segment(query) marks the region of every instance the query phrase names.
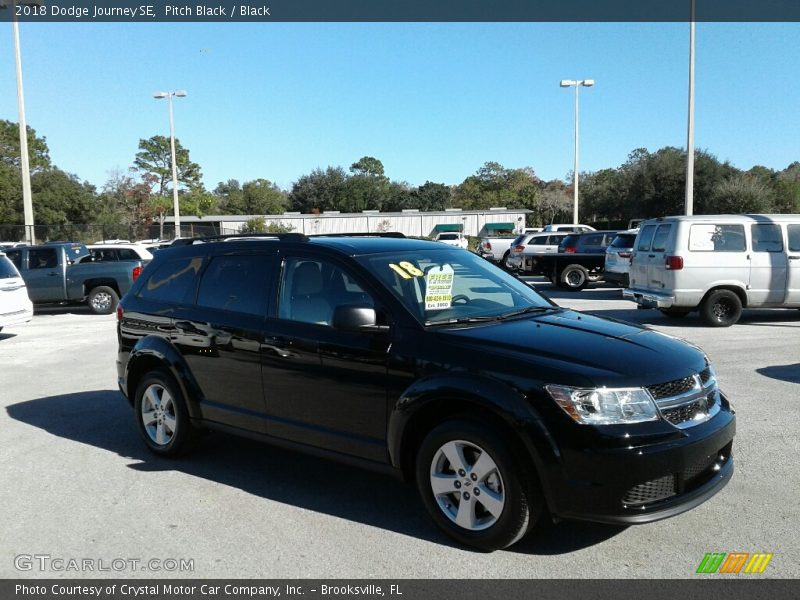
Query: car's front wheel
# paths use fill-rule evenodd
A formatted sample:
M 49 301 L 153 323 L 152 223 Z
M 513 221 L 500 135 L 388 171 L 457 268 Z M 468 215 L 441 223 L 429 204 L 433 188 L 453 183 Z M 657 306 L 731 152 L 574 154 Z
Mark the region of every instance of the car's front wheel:
M 425 437 L 417 454 L 416 475 L 418 490 L 425 506 L 435 522 L 444 532 L 459 542 L 486 551 L 504 548 L 515 543 L 527 533 L 538 516 L 538 503 L 534 498 L 531 477 L 512 454 L 507 441 L 490 429 L 475 422 L 464 420 L 454 420 L 436 427 Z
M 145 443 L 152 452 L 163 456 L 175 456 L 184 452 L 189 448 L 194 437 L 194 433 L 180 388 L 172 375 L 166 371 L 159 369 L 147 373 L 137 386 L 134 404 L 136 418 L 139 431 Z

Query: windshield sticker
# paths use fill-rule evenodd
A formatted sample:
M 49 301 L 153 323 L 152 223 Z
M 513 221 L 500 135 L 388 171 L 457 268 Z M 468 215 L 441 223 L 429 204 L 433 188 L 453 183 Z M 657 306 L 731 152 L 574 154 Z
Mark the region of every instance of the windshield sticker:
M 411 279 L 415 277 L 420 277 L 424 275 L 424 273 L 412 263 L 407 261 L 403 261 L 398 264 L 390 263 L 388 266 L 404 279 Z
M 454 279 L 454 269 L 449 265 L 445 265 L 429 270 L 425 277 L 426 283 L 425 310 L 441 310 L 450 308 L 452 304 L 452 290 Z

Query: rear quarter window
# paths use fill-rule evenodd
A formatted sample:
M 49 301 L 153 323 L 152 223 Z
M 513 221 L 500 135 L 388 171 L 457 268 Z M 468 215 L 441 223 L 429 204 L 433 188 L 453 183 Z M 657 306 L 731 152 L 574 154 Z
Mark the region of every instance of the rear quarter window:
M 213 257 L 203 275 L 197 297 L 197 305 L 205 307 L 257 315 L 266 315 L 267 291 L 271 269 L 271 264 L 267 256 L 261 255 L 227 255 Z
M 656 252 L 663 252 L 666 250 L 666 246 L 671 230 L 671 224 L 661 224 L 656 229 L 652 242 L 651 251 Z
M 194 299 L 194 293 L 196 288 L 197 276 L 203 264 L 203 257 L 187 257 L 166 261 L 156 268 L 139 290 L 138 297 L 144 299 L 172 303 L 192 303 Z
M 690 229 L 689 240 L 689 250 L 700 252 L 744 252 L 746 249 L 744 225 L 714 224 L 693 224 Z
M 777 224 L 755 224 L 751 226 L 752 248 L 754 252 L 783 252 L 783 244 L 781 227 Z

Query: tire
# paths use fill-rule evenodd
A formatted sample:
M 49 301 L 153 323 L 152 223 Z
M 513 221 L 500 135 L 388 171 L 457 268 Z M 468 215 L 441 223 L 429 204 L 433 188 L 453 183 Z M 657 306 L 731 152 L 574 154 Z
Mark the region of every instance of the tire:
M 423 440 L 416 457 L 416 478 L 418 491 L 427 510 L 439 528 L 459 543 L 485 551 L 492 551 L 510 546 L 522 538 L 538 519 L 542 502 L 532 476 L 521 466 L 522 461 L 513 456 L 507 441 L 490 429 L 470 420 L 453 420 L 436 427 Z M 455 468 L 447 455 L 459 464 Z
M 508 263 L 508 259 L 510 255 L 510 250 L 507 250 L 503 255 L 500 264 L 505 270 L 512 270 L 509 264 Z
M 166 457 L 175 457 L 189 450 L 196 435 L 190 420 L 184 399 L 177 382 L 171 374 L 164 370 L 159 369 L 147 373 L 137 386 L 134 403 L 135 415 L 138 429 L 149 450 L 158 455 Z
M 559 277 L 560 282 L 562 283 L 564 288 L 574 291 L 579 291 L 585 288 L 589 281 L 589 276 L 587 271 L 582 265 L 572 264 L 563 269 Z
M 736 323 L 740 319 L 742 311 L 742 304 L 740 298 L 735 292 L 725 289 L 719 289 L 708 294 L 701 304 L 700 313 L 703 320 L 707 325 L 715 327 L 728 327 Z
M 691 311 L 686 309 L 670 308 L 662 308 L 664 309 L 659 309 L 662 314 L 669 318 L 673 318 L 674 319 L 686 317 Z
M 115 311 L 120 298 L 117 293 L 113 288 L 106 286 L 99 286 L 92 289 L 88 296 L 87 302 L 89 306 L 95 314 L 110 314 Z

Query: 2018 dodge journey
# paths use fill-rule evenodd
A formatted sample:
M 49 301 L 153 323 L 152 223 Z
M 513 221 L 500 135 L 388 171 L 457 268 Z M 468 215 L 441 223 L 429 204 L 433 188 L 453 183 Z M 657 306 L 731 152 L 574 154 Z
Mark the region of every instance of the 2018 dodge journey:
M 649 329 L 561 308 L 497 267 L 464 250 L 395 235 L 315 236 L 284 234 L 252 239 L 196 239 L 157 253 L 118 308 L 119 386 L 134 408 L 135 421 L 146 446 L 159 455 L 174 455 L 189 449 L 199 429 L 219 429 L 393 473 L 414 483 L 435 524 L 459 542 L 486 550 L 508 547 L 524 536 L 545 515 L 631 525 L 666 518 L 697 506 L 718 492 L 732 477 L 735 416 L 706 355 L 697 347 Z

